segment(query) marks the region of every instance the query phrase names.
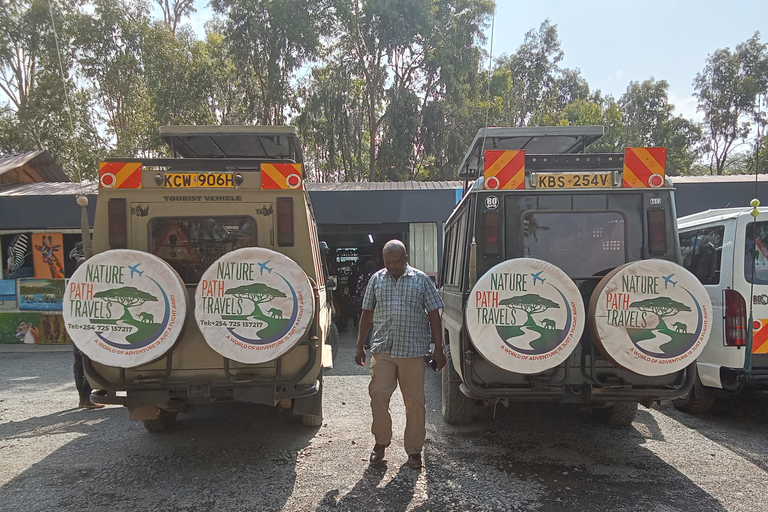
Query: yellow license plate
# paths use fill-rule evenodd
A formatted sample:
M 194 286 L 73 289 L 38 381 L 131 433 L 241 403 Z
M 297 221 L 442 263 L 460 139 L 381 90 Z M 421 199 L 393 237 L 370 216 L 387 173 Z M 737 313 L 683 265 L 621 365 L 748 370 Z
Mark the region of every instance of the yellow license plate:
M 582 174 L 578 173 L 540 173 L 536 175 L 536 188 L 555 189 L 586 188 L 611 188 L 611 172 L 600 172 L 598 173 L 586 173 Z
M 163 179 L 164 188 L 233 188 L 233 178 L 231 173 L 165 173 Z

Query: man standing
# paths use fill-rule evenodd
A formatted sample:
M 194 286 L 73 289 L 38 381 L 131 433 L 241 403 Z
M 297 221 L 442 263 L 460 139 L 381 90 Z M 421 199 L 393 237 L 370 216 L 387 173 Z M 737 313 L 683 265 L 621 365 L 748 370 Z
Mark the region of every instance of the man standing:
M 365 366 L 366 355 L 364 343 L 369 329 L 373 327 L 371 342 L 371 379 L 369 387 L 373 420 L 372 427 L 375 445 L 370 455 L 370 464 L 377 464 L 383 462 L 385 449 L 391 443 L 392 427 L 389 405 L 391 396 L 399 383 L 406 407 L 406 423 L 404 442 L 408 458 L 407 465 L 414 470 L 422 468 L 421 453 L 426 435 L 425 424 L 424 358 L 432 340 L 435 345 L 433 356 L 439 370 L 446 364 L 442 340 L 442 329 L 439 310 L 445 306 L 433 283 L 426 274 L 408 265 L 408 257 L 405 245 L 400 240 L 392 240 L 386 243 L 382 252 L 385 268 L 377 272 L 371 277 L 363 299 L 355 359 L 357 364 Z

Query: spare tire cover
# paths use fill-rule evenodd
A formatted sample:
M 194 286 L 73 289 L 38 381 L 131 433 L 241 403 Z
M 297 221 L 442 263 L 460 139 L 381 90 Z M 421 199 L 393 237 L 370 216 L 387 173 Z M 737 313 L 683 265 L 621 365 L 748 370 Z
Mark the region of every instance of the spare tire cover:
M 641 375 L 650 376 L 666 375 L 680 370 L 694 362 L 708 341 L 712 323 L 712 306 L 708 294 L 695 276 L 679 265 L 666 260 L 650 259 L 632 262 L 616 268 L 599 282 L 592 295 L 589 306 L 589 327 L 595 342 L 607 359 L 617 366 Z
M 472 289 L 465 312 L 465 324 L 472 342 L 483 357 L 496 366 L 515 373 L 530 374 L 539 373 L 554 367 L 566 360 L 579 341 L 585 325 L 585 308 L 579 291 L 575 284 L 561 269 L 550 263 L 535 258 L 518 258 L 502 262 L 492 268 L 480 278 Z
M 286 255 L 264 248 L 250 247 L 228 252 L 211 265 L 203 274 L 195 294 L 195 319 L 207 343 L 222 356 L 241 363 L 256 364 L 273 360 L 286 352 L 303 339 L 312 322 L 314 311 L 313 290 L 308 278 L 300 266 Z
M 183 329 L 188 299 L 186 288 L 175 270 L 163 260 L 149 253 L 131 250 L 110 250 L 93 256 L 80 265 L 68 282 L 63 301 L 63 315 L 67 330 L 75 345 L 92 360 L 105 365 L 123 368 L 133 368 L 153 361 L 161 357 L 174 346 Z

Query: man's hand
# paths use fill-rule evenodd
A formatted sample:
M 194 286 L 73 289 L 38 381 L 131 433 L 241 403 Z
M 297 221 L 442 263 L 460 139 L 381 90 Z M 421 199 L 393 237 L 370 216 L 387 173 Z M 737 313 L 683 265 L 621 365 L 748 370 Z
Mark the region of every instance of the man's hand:
M 445 367 L 447 363 L 447 359 L 443 351 L 441 350 L 433 353 L 431 357 L 436 363 L 436 367 L 438 371 L 439 371 Z
M 355 355 L 355 363 L 359 365 L 364 367 L 365 366 L 366 356 L 365 348 L 363 347 L 358 346 Z

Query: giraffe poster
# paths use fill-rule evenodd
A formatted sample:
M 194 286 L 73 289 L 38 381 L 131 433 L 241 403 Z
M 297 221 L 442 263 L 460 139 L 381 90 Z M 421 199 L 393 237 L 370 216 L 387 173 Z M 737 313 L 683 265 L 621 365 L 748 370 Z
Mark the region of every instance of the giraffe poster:
M 36 233 L 32 235 L 31 249 L 34 265 L 34 277 L 38 279 L 62 279 L 65 277 L 64 264 L 65 259 L 63 237 L 61 233 Z

